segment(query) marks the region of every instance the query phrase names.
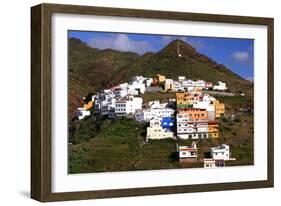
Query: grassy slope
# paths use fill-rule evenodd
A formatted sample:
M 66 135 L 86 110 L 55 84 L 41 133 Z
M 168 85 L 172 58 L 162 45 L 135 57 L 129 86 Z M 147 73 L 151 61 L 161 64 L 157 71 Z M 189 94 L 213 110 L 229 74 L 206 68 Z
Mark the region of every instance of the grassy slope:
M 137 54 L 130 52 L 123 52 L 111 50 L 112 49 L 101 50 L 89 47 L 84 43 L 77 39 L 70 39 L 69 42 L 69 88 L 81 96 L 86 96 L 88 93 L 97 91 L 101 88 L 105 88 L 107 86 L 111 83 L 115 83 L 114 80 L 120 80 L 115 76 L 122 75 L 122 68 L 126 66 L 135 60 L 138 56 Z
M 144 125 L 129 119 L 123 119 L 114 121 L 106 119 L 100 122 L 101 127 L 99 132 L 89 132 L 94 135 L 89 137 L 88 141 L 83 140 L 80 144 L 74 145 L 70 145 L 70 173 L 86 173 L 91 172 L 114 171 L 139 170 L 178 168 L 187 167 L 203 167 L 202 163 L 197 163 L 179 164 L 176 151 L 176 144 L 183 145 L 190 145 L 193 140 L 178 140 L 180 141 L 168 140 L 153 141 L 145 142 L 145 137 L 146 125 Z M 223 143 L 230 144 L 232 156 L 238 159 L 236 161 L 227 162 L 227 165 L 246 165 L 253 164 L 253 117 L 252 113 L 244 113 L 237 111 L 241 106 L 248 105 L 250 100 L 245 97 L 220 97 L 220 100 L 225 102 L 226 106 L 226 111 L 225 118 L 220 118 L 220 138 L 214 139 L 198 140 L 199 161 L 202 161 L 204 153 L 208 152 L 209 148 Z M 81 121 L 93 126 L 93 119 L 89 118 Z M 235 114 L 237 118 L 231 121 L 230 115 Z

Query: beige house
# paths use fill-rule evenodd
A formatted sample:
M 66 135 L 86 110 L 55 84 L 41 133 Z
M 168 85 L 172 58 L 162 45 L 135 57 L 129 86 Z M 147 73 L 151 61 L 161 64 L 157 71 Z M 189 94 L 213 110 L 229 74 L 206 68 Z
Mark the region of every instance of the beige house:
M 222 114 L 226 113 L 225 112 L 225 107 L 224 103 L 220 103 L 217 99 L 215 102 L 214 100 L 215 110 L 215 117 L 218 118 L 222 116 Z
M 157 73 L 157 77 L 158 83 L 160 83 L 165 82 L 166 78 L 164 75 L 158 74 Z
M 153 139 L 160 139 L 173 138 L 174 136 L 173 132 L 165 129 L 160 126 L 161 125 L 157 126 L 156 125 L 151 127 L 151 126 L 147 128 L 147 136 L 146 140 Z

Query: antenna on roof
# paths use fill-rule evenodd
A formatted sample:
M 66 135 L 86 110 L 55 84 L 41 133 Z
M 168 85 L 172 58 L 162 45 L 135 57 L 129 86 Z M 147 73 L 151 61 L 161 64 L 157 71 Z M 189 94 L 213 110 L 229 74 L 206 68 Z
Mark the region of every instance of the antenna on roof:
M 178 57 L 182 57 L 182 55 L 180 53 L 180 42 L 178 37 L 177 51 L 177 53 Z

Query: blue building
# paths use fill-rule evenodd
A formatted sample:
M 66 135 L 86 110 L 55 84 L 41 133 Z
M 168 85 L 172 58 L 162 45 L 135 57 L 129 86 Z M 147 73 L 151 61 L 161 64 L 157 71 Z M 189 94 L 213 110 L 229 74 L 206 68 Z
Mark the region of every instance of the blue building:
M 161 122 L 161 126 L 164 128 L 172 130 L 174 128 L 175 124 L 175 119 L 171 117 L 163 117 Z

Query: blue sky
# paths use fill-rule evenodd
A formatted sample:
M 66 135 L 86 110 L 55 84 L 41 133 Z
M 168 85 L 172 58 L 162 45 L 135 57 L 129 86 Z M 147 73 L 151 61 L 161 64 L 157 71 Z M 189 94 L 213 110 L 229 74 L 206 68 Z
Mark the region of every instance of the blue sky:
M 252 79 L 254 75 L 253 51 L 254 47 L 254 40 L 252 39 L 217 38 L 204 37 L 184 36 L 179 37 L 177 36 L 164 35 L 144 34 L 113 33 L 105 32 L 79 31 L 69 31 L 69 37 L 75 37 L 87 43 L 91 47 L 103 49 L 109 48 L 124 51 L 131 51 L 140 54 L 151 51 L 156 52 L 160 50 L 166 45 L 173 40 L 179 38 L 195 47 L 197 51 L 211 58 L 220 64 L 223 64 L 234 72 L 246 79 Z

